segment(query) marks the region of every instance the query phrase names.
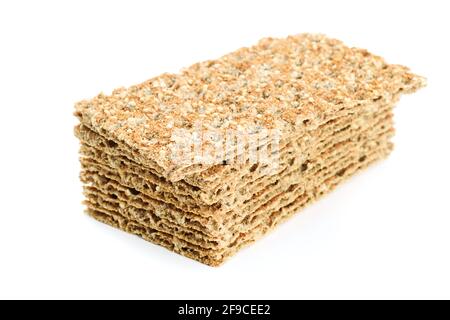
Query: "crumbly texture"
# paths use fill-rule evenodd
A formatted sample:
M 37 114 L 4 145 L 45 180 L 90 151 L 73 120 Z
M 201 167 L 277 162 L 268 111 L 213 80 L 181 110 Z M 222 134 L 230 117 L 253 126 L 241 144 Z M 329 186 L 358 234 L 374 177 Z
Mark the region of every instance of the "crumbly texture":
M 76 106 L 76 114 L 84 124 L 114 140 L 131 147 L 144 159 L 150 159 L 152 165 L 165 176 L 174 181 L 183 179 L 186 175 L 208 169 L 207 165 L 185 168 L 171 160 L 170 152 L 174 129 L 194 130 L 193 126 L 200 122 L 203 129 L 221 131 L 229 129 L 239 130 L 253 127 L 256 135 L 259 128 L 277 128 L 287 137 L 304 125 L 315 126 L 326 114 L 384 97 L 388 97 L 399 92 L 412 92 L 425 84 L 424 79 L 411 73 L 403 66 L 387 64 L 383 59 L 362 49 L 350 48 L 339 41 L 321 35 L 301 34 L 283 39 L 265 38 L 254 46 L 241 49 L 217 59 L 195 64 L 177 74 L 164 74 L 132 87 L 117 89 L 110 95 L 101 94 L 92 99 L 79 102 Z M 213 141 L 202 141 L 202 148 L 207 148 Z

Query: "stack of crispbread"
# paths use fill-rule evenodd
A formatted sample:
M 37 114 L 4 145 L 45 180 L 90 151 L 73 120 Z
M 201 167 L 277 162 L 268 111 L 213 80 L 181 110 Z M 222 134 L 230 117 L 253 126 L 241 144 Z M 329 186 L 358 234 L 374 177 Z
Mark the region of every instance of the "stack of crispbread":
M 109 96 L 101 94 L 94 99 L 78 102 L 75 114 L 81 122 L 74 131 L 81 142 L 81 178 L 84 184 L 87 212 L 97 219 L 208 265 L 217 266 L 242 247 L 256 240 L 276 225 L 333 188 L 346 178 L 375 161 L 386 157 L 393 148 L 390 140 L 394 133 L 392 109 L 402 93 L 413 92 L 424 85 L 424 79 L 409 72 L 407 68 L 390 64 L 364 50 L 346 47 L 341 42 L 318 35 L 303 34 L 282 39 L 265 38 L 255 46 L 238 50 L 219 59 L 198 63 L 176 74 L 164 74 L 139 85 L 116 90 Z

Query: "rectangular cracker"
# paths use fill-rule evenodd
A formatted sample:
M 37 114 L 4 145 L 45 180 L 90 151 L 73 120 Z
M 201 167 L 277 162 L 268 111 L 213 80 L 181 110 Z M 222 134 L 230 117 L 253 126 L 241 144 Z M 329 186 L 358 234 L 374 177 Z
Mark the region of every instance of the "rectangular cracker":
M 254 241 L 302 208 L 330 191 L 347 178 L 374 162 L 387 156 L 393 148 L 390 140 L 394 133 L 392 109 L 403 93 L 411 93 L 425 85 L 425 79 L 412 73 L 406 67 L 388 64 L 381 58 L 361 49 L 347 47 L 342 42 L 320 35 L 303 34 L 283 39 L 268 38 L 251 47 L 241 49 L 217 59 L 194 64 L 177 74 L 164 74 L 132 87 L 114 90 L 111 95 L 101 94 L 94 98 L 76 103 L 75 115 L 80 121 L 74 132 L 80 140 L 81 179 L 84 184 L 87 212 L 96 219 L 142 237 L 147 240 L 211 266 L 218 266 L 244 246 Z M 193 158 L 181 162 L 175 152 L 181 144 L 197 148 Z M 268 159 L 255 161 L 250 150 L 268 150 Z M 213 147 L 221 152 L 211 154 L 207 163 L 204 153 Z M 232 145 L 222 139 L 233 132 Z M 277 141 L 272 140 L 274 131 L 279 136 Z M 279 165 L 268 171 L 272 162 Z M 214 136 L 205 139 L 205 132 Z

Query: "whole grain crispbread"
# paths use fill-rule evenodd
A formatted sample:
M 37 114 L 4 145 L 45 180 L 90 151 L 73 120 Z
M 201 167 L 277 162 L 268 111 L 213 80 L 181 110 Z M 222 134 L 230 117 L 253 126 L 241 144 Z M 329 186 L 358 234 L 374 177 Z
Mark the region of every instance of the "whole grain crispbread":
M 243 48 L 217 59 L 198 63 L 175 74 L 164 74 L 132 87 L 114 90 L 111 95 L 102 95 L 77 103 L 75 113 L 80 122 L 74 129 L 80 141 L 81 180 L 83 184 L 87 213 L 94 218 L 210 266 L 218 266 L 242 248 L 268 232 L 299 210 L 332 190 L 346 179 L 376 161 L 389 155 L 393 147 L 391 140 L 394 134 L 393 108 L 403 93 L 410 93 L 425 85 L 425 78 L 412 74 L 407 67 L 388 64 L 381 58 L 362 49 L 350 48 L 338 41 L 321 35 L 302 34 L 282 39 L 266 38 L 250 48 Z M 176 148 L 186 146 L 197 153 L 186 162 L 180 160 Z M 211 147 L 218 151 L 207 161 L 200 156 Z M 266 155 L 250 153 L 262 149 Z

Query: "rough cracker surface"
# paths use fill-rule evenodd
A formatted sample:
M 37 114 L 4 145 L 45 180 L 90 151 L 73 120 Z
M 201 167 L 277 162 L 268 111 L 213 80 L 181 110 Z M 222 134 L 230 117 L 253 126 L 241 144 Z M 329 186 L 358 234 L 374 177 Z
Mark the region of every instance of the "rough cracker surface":
M 404 92 L 412 92 L 426 84 L 424 79 L 411 73 L 407 67 L 388 64 L 380 57 L 371 54 L 365 50 L 347 47 L 341 42 L 321 35 L 301 34 L 283 39 L 265 38 L 254 46 L 241 49 L 217 59 L 195 64 L 177 74 L 164 74 L 132 87 L 114 90 L 111 95 L 101 94 L 90 100 L 85 100 L 76 104 L 76 114 L 82 122 L 98 132 L 107 133 L 112 139 L 122 142 L 139 151 L 143 156 L 156 162 L 167 175 L 177 170 L 177 164 L 172 163 L 169 156 L 174 128 L 192 130 L 196 123 L 201 122 L 202 129 L 224 131 L 228 129 L 240 130 L 254 127 L 255 133 L 262 128 L 278 128 L 287 137 L 300 126 L 320 121 L 326 114 L 342 108 L 351 108 L 359 104 Z M 202 140 L 203 144 L 214 143 Z

